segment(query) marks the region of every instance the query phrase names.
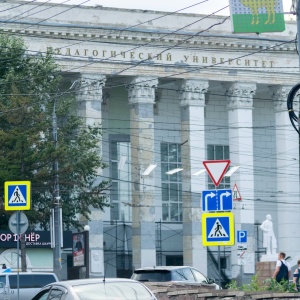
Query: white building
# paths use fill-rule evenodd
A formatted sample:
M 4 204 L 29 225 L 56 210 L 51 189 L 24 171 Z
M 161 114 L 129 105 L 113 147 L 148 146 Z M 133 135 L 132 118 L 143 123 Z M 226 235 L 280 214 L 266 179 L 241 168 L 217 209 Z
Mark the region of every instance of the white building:
M 220 16 L 208 16 L 192 14 L 168 14 L 163 12 L 63 5 L 12 1 L 2 3 L 0 14 L 0 31 L 23 37 L 31 54 L 52 51 L 63 72 L 68 87 L 77 79 L 81 85 L 77 95 L 79 111 L 88 124 L 101 124 L 103 131 L 102 145 L 100 154 L 110 166 L 100 176 L 113 181 L 110 196 L 111 208 L 102 213 L 94 210 L 90 224 L 91 276 L 119 276 L 131 273 L 132 268 L 169 264 L 191 265 L 211 276 L 218 276 L 213 272 L 218 248 L 202 246 L 201 191 L 215 188 L 207 174 L 192 175 L 203 168 L 203 160 L 220 159 L 231 159 L 231 166 L 239 165 L 240 169 L 230 177 L 224 179 L 218 188 L 232 188 L 236 184 L 243 201 L 234 201 L 235 230 L 248 230 L 247 261 L 243 267 L 238 264 L 237 243 L 232 247 L 220 247 L 224 271 L 229 277 L 239 280 L 255 274 L 255 264 L 262 253 L 261 234 L 258 227 L 268 213 L 272 215 L 278 246 L 277 251 L 283 251 L 297 260 L 300 246 L 299 147 L 299 136 L 290 123 L 286 106 L 287 94 L 299 78 L 298 57 L 295 45 L 297 25 L 287 21 L 285 32 L 268 34 L 232 34 L 230 18 Z M 142 174 L 150 164 L 158 165 L 148 176 Z M 180 172 L 170 175 L 165 172 L 177 168 L 183 168 Z

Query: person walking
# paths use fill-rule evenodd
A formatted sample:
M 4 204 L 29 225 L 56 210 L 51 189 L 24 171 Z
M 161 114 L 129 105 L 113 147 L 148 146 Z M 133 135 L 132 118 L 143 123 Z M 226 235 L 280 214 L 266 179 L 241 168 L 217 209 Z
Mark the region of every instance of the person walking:
M 300 281 L 299 283 L 300 275 L 300 260 L 298 260 L 297 265 L 297 267 L 294 272 L 293 277 L 294 288 L 296 291 L 300 291 Z
M 276 263 L 276 267 L 274 272 L 273 277 L 278 283 L 282 283 L 282 280 L 288 281 L 291 275 L 291 269 L 290 264 L 286 261 L 285 260 L 286 255 L 284 252 L 280 252 L 278 255 L 278 259 Z

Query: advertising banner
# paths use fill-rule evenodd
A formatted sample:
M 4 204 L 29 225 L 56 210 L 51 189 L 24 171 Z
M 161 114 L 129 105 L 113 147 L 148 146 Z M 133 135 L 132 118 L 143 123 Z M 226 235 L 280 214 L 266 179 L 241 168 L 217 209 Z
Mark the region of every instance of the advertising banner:
M 73 267 L 81 267 L 85 266 L 85 234 L 83 233 L 73 233 L 73 252 L 72 250 L 73 256 Z
M 27 231 L 24 233 L 25 247 L 28 248 L 51 248 L 50 231 Z M 17 248 L 18 235 L 13 233 L 8 230 L 0 230 L 0 248 Z M 63 231 L 63 248 L 72 248 L 72 231 Z

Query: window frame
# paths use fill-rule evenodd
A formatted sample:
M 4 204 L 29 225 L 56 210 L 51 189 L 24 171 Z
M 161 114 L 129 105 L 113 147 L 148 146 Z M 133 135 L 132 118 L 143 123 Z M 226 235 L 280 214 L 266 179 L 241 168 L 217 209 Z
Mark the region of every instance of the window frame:
M 129 205 L 122 204 L 121 196 L 125 197 L 124 196 L 125 192 L 121 191 L 120 184 L 124 185 L 127 180 L 126 202 L 130 203 L 132 202 L 131 181 L 131 149 L 130 136 L 125 134 L 118 135 L 110 135 L 109 140 L 109 157 L 110 167 L 109 169 L 111 181 L 112 186 L 110 190 L 110 203 L 111 205 L 110 210 L 111 220 L 119 221 L 132 222 L 132 213 Z M 126 174 L 126 181 L 119 178 L 122 177 L 122 171 L 118 170 L 118 165 L 120 153 L 118 151 L 118 143 L 126 143 L 129 150 L 129 154 L 127 157 L 125 165 L 127 167 Z M 127 212 L 123 212 L 126 208 Z
M 229 145 L 213 144 L 207 144 L 207 160 L 229 160 L 230 158 L 230 149 Z M 207 175 L 207 187 L 209 190 L 214 189 L 231 189 L 231 186 L 230 177 L 223 177 L 218 187 L 215 186 L 215 185 L 208 174 Z M 231 168 L 229 167 L 228 171 Z M 219 150 L 223 149 L 222 150 L 222 151 Z
M 160 145 L 161 184 L 162 222 L 182 222 L 182 175 L 180 171 L 172 175 L 165 174 L 169 171 L 173 169 L 182 167 L 181 152 L 181 145 L 178 143 L 173 143 L 161 142 Z

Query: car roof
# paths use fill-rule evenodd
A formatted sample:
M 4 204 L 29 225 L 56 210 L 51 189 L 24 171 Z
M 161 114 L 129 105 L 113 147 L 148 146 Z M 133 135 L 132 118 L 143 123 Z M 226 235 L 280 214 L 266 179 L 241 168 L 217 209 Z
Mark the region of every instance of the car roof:
M 29 271 L 25 272 L 19 272 L 19 274 L 20 275 L 52 275 L 56 276 L 56 274 L 55 273 L 47 272 L 34 272 Z M 2 275 L 17 275 L 18 273 L 18 272 L 14 271 L 10 271 L 12 272 L 4 272 L 0 273 Z
M 56 285 L 69 286 L 73 286 L 85 284 L 96 283 L 103 283 L 124 282 L 132 282 L 141 283 L 137 281 L 136 280 L 120 278 L 90 278 L 86 279 L 78 279 L 62 281 L 58 282 L 54 282 L 48 285 Z
M 149 271 L 162 270 L 169 271 L 181 269 L 186 268 L 192 268 L 193 270 L 193 267 L 187 266 L 152 266 L 154 267 L 149 267 L 139 268 L 134 271 Z

